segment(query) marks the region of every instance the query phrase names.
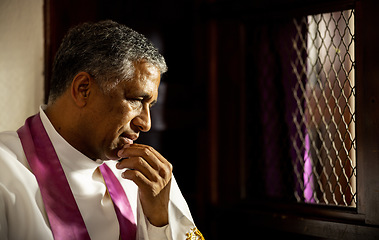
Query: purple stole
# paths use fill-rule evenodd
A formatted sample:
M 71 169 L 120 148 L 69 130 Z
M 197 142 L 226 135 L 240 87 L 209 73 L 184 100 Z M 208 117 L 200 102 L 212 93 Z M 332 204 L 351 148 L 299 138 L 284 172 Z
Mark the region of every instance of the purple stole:
M 39 186 L 46 211 L 54 238 L 59 240 L 66 239 L 75 240 L 90 239 L 88 232 L 65 175 L 57 155 L 44 127 L 39 114 L 27 118 L 24 124 L 17 132 L 21 140 L 22 146 L 31 169 L 37 180 Z M 100 169 L 112 200 L 120 227 L 120 239 L 125 240 L 136 240 L 136 225 L 131 207 L 126 195 L 120 183 L 111 170 L 106 164 L 101 164 Z

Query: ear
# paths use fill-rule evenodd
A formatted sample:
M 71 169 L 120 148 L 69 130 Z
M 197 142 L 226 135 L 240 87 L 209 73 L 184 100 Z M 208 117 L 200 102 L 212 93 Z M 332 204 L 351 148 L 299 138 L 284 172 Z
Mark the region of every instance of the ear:
M 84 107 L 87 103 L 91 92 L 91 88 L 93 84 L 94 79 L 87 73 L 85 72 L 79 72 L 74 78 L 71 85 L 71 94 L 72 98 L 78 107 Z

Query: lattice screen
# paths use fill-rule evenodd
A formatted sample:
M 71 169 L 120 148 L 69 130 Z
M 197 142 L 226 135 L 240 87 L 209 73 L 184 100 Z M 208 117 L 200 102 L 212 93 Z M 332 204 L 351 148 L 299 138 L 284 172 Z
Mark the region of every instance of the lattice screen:
M 297 31 L 297 36 L 292 39 L 293 47 L 297 54 L 297 59 L 291 63 L 297 82 L 293 92 L 298 108 L 292 113 L 293 121 L 297 129 L 296 135 L 292 137 L 293 146 L 298 156 L 293 162 L 294 169 L 299 188 L 293 191 L 298 202 L 302 202 L 355 207 L 357 202 L 356 181 L 356 159 L 355 116 L 355 89 L 354 66 L 355 62 L 354 51 L 354 9 L 340 12 L 327 13 L 309 16 L 294 21 Z

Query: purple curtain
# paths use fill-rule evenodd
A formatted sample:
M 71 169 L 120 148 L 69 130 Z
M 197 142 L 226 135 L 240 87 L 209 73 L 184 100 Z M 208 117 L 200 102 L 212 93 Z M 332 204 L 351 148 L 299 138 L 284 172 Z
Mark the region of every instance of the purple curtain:
M 298 58 L 293 47 L 293 40 L 298 33 L 292 19 L 280 21 L 261 23 L 248 28 L 248 41 L 250 45 L 247 62 L 251 65 L 248 82 L 250 81 L 248 94 L 256 94 L 255 98 L 250 98 L 248 105 L 251 111 L 260 114 L 250 115 L 248 122 L 258 127 L 250 127 L 250 135 L 255 133 L 259 140 L 256 144 L 257 148 L 252 148 L 252 151 L 258 151 L 248 155 L 253 162 L 250 168 L 260 168 L 251 172 L 259 175 L 250 178 L 250 188 L 252 189 L 259 183 L 260 187 L 258 192 L 250 192 L 251 196 L 261 195 L 265 198 L 269 198 L 293 201 L 295 190 L 299 196 L 303 196 L 299 180 L 295 177 L 294 168 L 302 175 L 302 168 L 300 164 L 294 164 L 297 155 L 293 147 L 292 137 L 296 135 L 296 127 L 293 123 L 293 112 L 298 108 L 293 92 L 298 81 L 291 65 Z M 295 143 L 302 146 L 299 138 L 295 138 Z M 302 57 L 306 58 L 305 50 Z M 258 101 L 253 105 L 251 101 Z M 307 80 L 305 75 L 303 81 Z

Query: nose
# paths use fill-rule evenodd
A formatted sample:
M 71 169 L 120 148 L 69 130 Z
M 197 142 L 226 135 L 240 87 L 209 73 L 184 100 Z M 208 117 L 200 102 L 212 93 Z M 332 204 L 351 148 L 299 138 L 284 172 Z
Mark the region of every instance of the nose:
M 133 125 L 137 126 L 140 131 L 144 132 L 148 132 L 151 128 L 151 124 L 150 109 L 148 105 L 145 105 L 142 109 L 140 113 L 133 119 Z

